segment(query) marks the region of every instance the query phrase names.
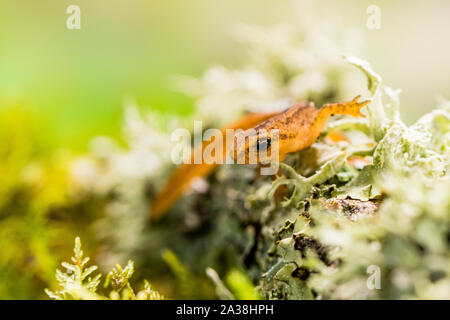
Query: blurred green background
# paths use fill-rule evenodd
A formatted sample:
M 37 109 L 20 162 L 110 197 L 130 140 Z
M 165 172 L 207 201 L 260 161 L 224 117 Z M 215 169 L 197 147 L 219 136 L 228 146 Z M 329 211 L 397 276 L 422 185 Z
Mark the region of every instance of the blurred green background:
M 37 121 L 43 135 L 47 135 L 52 147 L 62 147 L 83 152 L 90 138 L 102 134 L 119 137 L 124 99 L 135 99 L 139 105 L 172 113 L 185 114 L 191 110 L 193 101 L 172 89 L 171 76 L 177 74 L 200 75 L 203 70 L 217 62 L 230 66 L 238 66 L 240 61 L 240 45 L 233 40 L 230 32 L 236 23 L 271 25 L 287 20 L 294 20 L 303 1 L 236 0 L 220 1 L 197 0 L 181 1 L 106 0 L 14 1 L 1 0 L 0 5 L 0 109 L 21 105 Z M 364 59 L 368 59 L 389 85 L 402 88 L 402 113 L 408 124 L 435 106 L 436 96 L 450 97 L 450 54 L 450 44 L 444 36 L 450 28 L 450 3 L 444 0 L 422 1 L 379 1 L 355 0 L 351 1 L 315 1 L 316 12 L 331 11 L 339 24 L 351 25 L 361 30 L 365 41 Z M 81 7 L 81 30 L 67 30 L 66 25 L 66 9 L 72 3 Z M 382 21 L 381 30 L 366 29 L 367 7 L 372 4 L 380 5 Z

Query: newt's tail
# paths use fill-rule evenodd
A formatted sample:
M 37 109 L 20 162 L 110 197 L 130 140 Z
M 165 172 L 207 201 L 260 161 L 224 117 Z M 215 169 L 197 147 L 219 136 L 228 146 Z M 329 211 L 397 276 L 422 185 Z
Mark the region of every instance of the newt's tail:
M 209 164 L 204 163 L 200 164 L 194 164 L 193 158 L 194 152 L 191 152 L 191 164 L 183 164 L 178 167 L 160 192 L 156 196 L 154 200 L 152 201 L 150 209 L 150 219 L 153 221 L 159 220 L 165 213 L 178 199 L 190 185 L 194 178 L 204 176 L 211 172 L 218 164 Z M 254 127 L 260 123 L 274 116 L 279 113 L 271 112 L 273 113 L 254 113 L 248 114 L 221 129 L 222 134 L 224 137 L 226 133 L 226 129 L 239 129 L 246 130 Z M 202 155 L 204 150 L 213 141 L 204 142 L 199 148 L 202 147 Z M 223 148 L 223 159 L 226 159 L 226 148 Z

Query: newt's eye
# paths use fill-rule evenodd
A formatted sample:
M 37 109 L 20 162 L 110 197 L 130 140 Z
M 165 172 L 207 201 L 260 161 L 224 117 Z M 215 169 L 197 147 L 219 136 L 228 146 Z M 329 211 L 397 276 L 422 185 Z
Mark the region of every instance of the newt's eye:
M 257 151 L 267 151 L 269 147 L 270 149 L 271 143 L 271 138 L 262 138 L 258 140 L 257 147 Z

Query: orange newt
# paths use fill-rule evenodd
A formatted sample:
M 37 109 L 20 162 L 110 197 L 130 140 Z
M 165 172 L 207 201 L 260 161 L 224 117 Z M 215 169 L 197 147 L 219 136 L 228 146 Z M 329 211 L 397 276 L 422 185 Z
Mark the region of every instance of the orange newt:
M 237 121 L 224 127 L 221 131 L 225 133 L 226 129 L 241 129 L 246 130 L 250 129 L 257 134 L 262 129 L 269 133 L 278 130 L 279 162 L 288 154 L 299 151 L 313 144 L 323 130 L 329 117 L 335 114 L 344 114 L 356 117 L 365 117 L 360 112 L 361 108 L 368 104 L 370 100 L 358 102 L 360 95 L 349 102 L 326 104 L 317 110 L 312 103 L 307 102 L 293 106 L 280 113 L 257 113 L 249 114 Z M 152 202 L 150 210 L 150 220 L 159 220 L 164 214 L 178 199 L 189 186 L 194 178 L 207 175 L 217 164 L 184 164 L 178 167 L 167 183 Z M 251 133 L 246 138 L 243 148 L 236 150 L 234 158 L 239 154 L 245 153 L 245 163 L 247 163 L 252 150 L 259 150 L 263 143 L 269 155 L 271 147 L 271 136 L 261 137 L 262 136 L 252 137 Z M 212 141 L 202 143 L 199 148 L 205 149 Z M 223 148 L 225 157 L 227 148 Z
M 177 200 L 184 192 L 195 178 L 205 176 L 215 168 L 218 165 L 214 163 L 209 164 L 205 163 L 199 164 L 194 164 L 194 156 L 195 152 L 191 152 L 191 164 L 183 164 L 178 167 L 173 174 L 162 190 L 158 193 L 156 197 L 152 202 L 150 213 L 151 220 L 158 220 Z M 228 125 L 221 129 L 222 134 L 226 135 L 226 129 L 248 129 L 253 127 L 265 120 L 277 114 L 278 113 L 251 113 L 244 116 L 238 120 Z M 202 155 L 204 149 L 214 141 L 208 141 L 199 146 L 202 150 Z M 223 148 L 223 157 L 226 158 L 226 148 Z

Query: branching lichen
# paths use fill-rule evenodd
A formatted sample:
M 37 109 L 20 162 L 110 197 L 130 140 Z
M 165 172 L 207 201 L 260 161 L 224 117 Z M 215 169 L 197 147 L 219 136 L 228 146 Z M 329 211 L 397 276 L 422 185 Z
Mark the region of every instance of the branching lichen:
M 153 289 L 147 281 L 144 282 L 144 289 L 135 294 L 129 282 L 134 272 L 134 264 L 131 260 L 123 270 L 119 264 L 109 273 L 105 280 L 104 287 L 111 285 L 113 290 L 109 293 L 109 298 L 98 292 L 97 288 L 100 283 L 102 275 L 99 273 L 93 277 L 93 272 L 99 268 L 95 265 L 88 267 L 86 266 L 89 261 L 89 257 L 83 257 L 83 252 L 81 249 L 81 241 L 79 237 L 75 237 L 74 255 L 71 259 L 73 263 L 63 262 L 60 264 L 67 270 L 64 272 L 58 269 L 56 271 L 56 278 L 61 288 L 55 292 L 45 288 L 45 291 L 50 298 L 57 300 L 66 300 L 70 299 L 81 300 L 93 300 L 116 299 L 121 298 L 127 300 L 160 300 L 165 298 L 159 292 Z

